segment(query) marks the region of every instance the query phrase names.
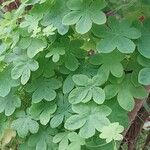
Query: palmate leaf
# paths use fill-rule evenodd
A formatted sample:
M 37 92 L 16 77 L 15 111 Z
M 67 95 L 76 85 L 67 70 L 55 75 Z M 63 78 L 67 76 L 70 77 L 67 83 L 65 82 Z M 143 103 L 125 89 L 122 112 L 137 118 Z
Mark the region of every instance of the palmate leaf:
M 46 49 L 47 43 L 45 39 L 33 39 L 32 38 L 31 43 L 27 49 L 27 54 L 29 58 L 34 58 L 32 57 L 37 56 L 35 55 L 42 51 L 44 50 L 45 47 Z
M 75 0 L 77 1 L 72 0 L 68 0 L 67 5 L 68 7 L 71 11 L 64 16 L 63 21 L 62 19 L 63 24 L 68 25 L 72 25 L 76 24 L 76 31 L 81 34 L 83 34 L 87 32 L 91 29 L 92 25 L 92 23 L 98 24 L 100 25 L 105 23 L 106 21 L 106 17 L 104 13 L 100 10 L 103 9 L 106 5 L 106 4 L 105 0 L 94 0 L 96 1 L 88 0 Z
M 37 60 L 39 64 L 39 66 L 38 70 L 37 70 L 34 72 L 32 74 L 33 79 L 36 78 L 40 78 L 38 77 L 42 76 L 46 78 L 49 78 L 54 76 L 55 74 L 55 68 L 56 70 L 58 66 L 55 64 L 57 63 L 55 63 L 51 60 L 47 59 L 43 56 L 44 57 L 41 57 Z
M 27 49 L 27 55 L 29 58 L 33 58 L 35 56 L 40 52 L 44 50 L 45 47 L 46 49 L 47 44 L 46 40 L 43 38 L 40 39 L 36 38 L 23 37 L 23 39 L 22 37 L 18 44 L 18 47 L 22 49 Z
M 56 0 L 56 1 L 53 6 L 52 5 L 50 9 L 48 9 L 48 11 L 44 16 L 42 19 L 41 23 L 43 26 L 47 26 L 51 24 L 55 25 L 53 26 L 57 28 L 59 34 L 63 35 L 67 33 L 69 28 L 69 27 L 63 24 L 62 23 L 62 19 L 64 15 L 66 15 L 69 10 L 68 9 L 66 6 L 66 0 Z
M 147 98 L 148 94 L 145 88 L 142 86 L 141 85 L 137 86 L 134 85 L 131 80 L 131 76 L 130 75 L 126 75 L 126 76 L 122 78 L 124 79 L 118 82 L 120 83 L 115 82 L 112 84 L 107 85 L 104 89 L 106 94 L 106 99 L 110 99 L 116 96 L 117 94 L 117 99 L 119 103 L 122 108 L 128 111 L 131 111 L 134 107 L 134 98 L 141 99 Z
M 15 121 L 14 119 L 11 125 L 11 128 L 17 131 L 18 135 L 23 138 L 25 138 L 28 134 L 29 132 L 33 134 L 38 132 L 39 128 L 39 124 L 34 120 L 30 117 L 32 116 L 26 115 L 25 113 L 21 113 L 23 114 L 19 115 L 17 119 Z
M 81 40 L 75 39 L 77 40 L 71 40 L 71 42 L 69 38 L 62 38 L 60 42 L 60 45 L 65 48 L 65 54 L 63 59 L 64 63 L 64 66 L 71 71 L 73 71 L 77 70 L 78 66 L 79 68 L 79 64 L 80 64 L 78 59 L 84 59 L 86 55 L 86 51 L 80 48 L 83 46 L 83 41 Z
M 105 100 L 105 93 L 103 89 L 99 87 L 99 86 L 103 84 L 103 82 L 99 76 L 94 76 L 92 79 L 85 75 L 79 74 L 78 75 L 74 75 L 72 78 L 74 82 L 77 86 L 77 87 L 70 92 L 69 97 L 69 102 L 73 104 L 77 104 L 81 102 L 86 103 L 90 101 L 92 99 L 98 104 L 102 104 Z
M 41 127 L 39 131 L 37 131 L 39 132 L 35 134 L 30 136 L 28 140 L 28 146 L 35 150 L 57 150 L 57 143 L 56 145 L 53 141 L 53 137 L 57 132 L 57 130 L 53 129 L 52 129 L 49 127 Z
M 25 57 L 21 60 L 17 60 L 19 61 L 14 62 L 14 67 L 11 72 L 11 77 L 14 79 L 19 79 L 21 76 L 21 83 L 24 85 L 27 83 L 30 78 L 31 74 L 31 71 L 35 71 L 37 70 L 39 66 L 37 61 L 30 59 L 29 59 L 26 57 Z
M 76 150 L 74 149 L 78 150 L 81 150 L 81 146 L 84 145 L 85 145 L 85 140 L 79 136 L 76 132 L 63 132 L 56 134 L 53 139 L 54 144 L 55 143 L 59 143 L 59 145 L 58 150 Z M 70 145 L 69 143 L 70 141 Z
M 0 113 L 5 112 L 5 115 L 8 116 L 12 115 L 14 113 L 15 109 L 20 107 L 21 106 L 21 102 L 20 98 L 16 95 L 15 96 L 15 91 L 11 91 L 8 95 L 4 97 L 0 97 Z
M 125 20 L 121 21 L 119 21 L 113 17 L 109 17 L 108 20 L 108 26 L 104 25 L 105 26 L 94 26 L 92 32 L 93 30 L 94 35 L 95 35 L 98 37 L 102 38 L 102 40 L 99 40 L 101 41 L 97 43 L 97 50 L 100 52 L 106 53 L 110 53 L 111 52 L 117 48 L 121 53 L 133 53 L 135 49 L 136 46 L 132 40 L 137 39 L 141 36 L 141 34 L 139 30 L 132 26 L 129 22 Z
M 97 54 L 90 58 L 89 61 L 91 64 L 96 65 L 101 65 L 99 70 L 99 74 L 102 74 L 100 73 L 104 72 L 107 79 L 106 80 L 108 79 L 110 72 L 113 76 L 117 77 L 121 77 L 122 76 L 124 72 L 123 65 L 122 66 L 121 62 L 125 57 L 125 55 L 117 51 L 113 51 L 115 52 L 112 52 L 108 54 Z
M 123 126 L 119 125 L 119 123 L 117 122 L 114 123 L 112 123 L 108 126 L 106 126 L 101 130 L 102 134 L 101 132 L 100 137 L 102 139 L 106 139 L 107 144 L 108 143 L 112 141 L 112 140 L 119 141 L 123 139 L 123 135 L 120 134 L 123 132 L 124 128 Z
M 40 120 L 40 122 L 42 125 L 46 125 L 50 120 L 50 118 L 52 118 L 53 113 L 56 111 L 57 107 L 57 105 L 53 103 L 49 102 L 44 102 L 44 101 L 36 104 L 32 104 L 31 108 L 30 106 L 30 114 L 32 117 L 33 118 L 36 120 Z
M 48 37 L 54 35 L 55 33 L 56 28 L 52 25 L 50 25 L 46 27 L 43 29 L 43 35 Z
M 12 68 L 8 67 L 6 68 L 1 72 L 0 73 L 0 96 L 3 97 L 4 97 L 9 94 L 10 91 L 12 87 L 15 87 L 19 85 L 19 82 L 18 81 L 11 78 L 11 69 Z
M 39 77 L 41 78 L 35 79 L 30 83 L 32 84 L 28 84 L 26 90 L 31 93 L 32 92 L 33 92 L 32 97 L 32 102 L 34 103 L 38 103 L 43 100 L 50 101 L 54 100 L 56 98 L 56 94 L 55 90 L 60 88 L 62 85 L 60 81 L 54 78 L 47 78 Z
M 53 45 L 49 48 L 50 52 L 47 53 L 45 57 L 47 58 L 52 57 L 53 62 L 58 62 L 60 58 L 60 56 L 65 54 L 65 48 L 63 47 L 61 47 L 61 44 L 59 47 L 59 43 L 55 43 L 55 45 Z
M 108 107 L 104 105 L 98 105 L 94 103 L 88 103 L 86 104 L 81 104 L 73 105 L 72 109 L 76 114 L 71 116 L 65 123 L 65 128 L 69 130 L 73 130 L 80 129 L 79 134 L 81 137 L 86 138 L 92 137 L 95 133 L 96 130 L 101 131 L 102 128 L 110 123 L 107 117 L 111 112 L 111 109 Z
M 68 101 L 68 95 L 64 95 L 61 93 L 59 93 L 56 99 L 57 101 L 57 109 L 52 118 L 50 122 L 50 126 L 53 128 L 55 128 L 59 126 L 61 124 L 68 118 L 72 115 L 72 112 L 70 103 Z
M 145 20 L 141 28 L 142 35 L 140 39 L 139 38 L 138 46 L 138 50 L 140 53 L 142 55 L 147 58 L 150 58 L 150 53 L 149 49 L 150 45 L 149 38 L 150 40 L 150 27 L 149 29 L 150 24 L 150 20 L 146 20 L 146 22 Z
M 21 78 L 21 82 L 24 86 L 27 83 L 30 78 L 31 74 L 31 71 L 36 71 L 39 67 L 39 65 L 37 61 L 28 57 L 26 53 L 25 54 L 24 49 L 17 47 L 16 46 L 13 50 L 13 52 L 8 55 L 6 60 L 9 64 L 11 62 L 13 63 L 13 67 L 11 71 L 11 75 L 12 79 L 16 79 L 14 80 Z M 23 48 L 27 47 L 24 45 L 22 45 Z
M 52 1 L 51 1 L 42 0 L 40 4 L 38 4 L 34 7 L 32 9 L 30 12 L 25 14 L 23 19 L 22 19 L 20 23 L 20 27 L 23 29 L 26 29 L 28 33 L 32 34 L 29 36 L 34 37 L 38 37 L 42 35 L 41 32 L 42 30 L 40 22 L 43 17 L 43 16 L 51 6 L 52 5 Z M 29 1 L 25 3 L 29 3 L 26 5 L 32 5 L 32 6 L 37 3 L 38 3 L 38 2 L 34 0 L 35 1 Z M 23 7 L 25 7 L 24 5 Z M 43 4 L 42 2 L 43 1 Z
M 36 32 L 37 29 L 38 31 L 39 23 L 40 19 L 41 21 L 42 16 L 38 16 L 26 15 L 24 19 L 21 23 L 20 26 L 22 28 L 26 28 L 27 27 L 28 28 L 28 32 L 31 33 L 32 32 Z

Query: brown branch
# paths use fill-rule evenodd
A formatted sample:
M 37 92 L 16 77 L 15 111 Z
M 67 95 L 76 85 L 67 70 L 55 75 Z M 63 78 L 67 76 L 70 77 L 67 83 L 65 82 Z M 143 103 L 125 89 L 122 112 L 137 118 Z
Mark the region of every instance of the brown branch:
M 122 149 L 121 147 L 126 143 L 128 146 L 128 150 L 135 150 L 135 148 L 136 142 L 138 137 L 141 132 L 144 125 L 144 124 L 148 118 L 150 114 L 150 112 L 146 112 L 148 111 L 143 107 L 145 106 L 142 105 L 135 118 L 132 122 L 131 126 L 130 126 L 125 135 L 120 147 L 120 150 Z M 149 106 L 150 104 L 150 93 L 149 96 L 147 99 L 147 102 Z

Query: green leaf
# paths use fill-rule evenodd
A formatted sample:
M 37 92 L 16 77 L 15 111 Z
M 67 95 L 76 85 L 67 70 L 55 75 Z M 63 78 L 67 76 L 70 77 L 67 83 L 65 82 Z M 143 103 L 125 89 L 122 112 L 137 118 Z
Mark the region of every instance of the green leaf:
M 94 0 L 96 1 L 86 0 L 87 1 L 83 0 L 84 1 L 78 0 L 75 3 L 73 0 L 69 0 L 67 3 L 67 5 L 70 10 L 70 12 L 65 15 L 62 21 L 64 25 L 72 25 L 76 24 L 76 31 L 81 34 L 83 34 L 87 32 L 91 29 L 93 23 L 100 25 L 105 23 L 106 21 L 106 15 L 100 10 L 102 9 L 106 6 L 106 2 L 103 0 Z
M 94 26 L 93 31 L 93 33 L 97 36 L 102 38 L 102 40 L 99 40 L 101 41 L 97 43 L 97 50 L 100 52 L 106 53 L 110 53 L 111 52 L 117 48 L 121 53 L 133 53 L 135 49 L 136 46 L 132 40 L 137 39 L 141 36 L 141 33 L 126 20 L 119 21 L 113 17 L 109 17 L 108 20 L 108 26 L 104 25 L 105 26 Z
M 93 92 L 93 100 L 98 104 L 102 104 L 104 102 L 105 98 L 105 94 L 104 90 L 98 87 L 95 87 L 91 90 L 93 90 L 92 94 Z
M 47 127 L 42 127 L 38 132 L 38 133 L 31 135 L 28 140 L 28 144 L 32 149 L 37 150 L 52 150 L 56 149 L 55 150 L 57 149 L 57 145 L 51 140 L 53 140 L 53 136 L 57 133 L 57 130 L 52 129 L 49 127 L 45 128 Z
M 108 74 L 105 76 L 109 76 L 110 72 L 113 76 L 117 77 L 121 77 L 122 76 L 124 71 L 123 69 L 123 65 L 121 63 L 125 57 L 123 54 L 117 51 L 113 52 L 112 52 L 108 54 L 99 54 L 95 55 L 89 59 L 89 62 L 94 65 L 101 65 L 99 73 L 101 73 L 102 70 L 105 74 L 106 73 Z
M 107 98 L 109 99 L 112 98 L 117 95 L 117 99 L 119 103 L 122 108 L 128 111 L 131 111 L 134 107 L 134 98 L 141 99 L 147 98 L 148 94 L 145 88 L 142 86 L 141 85 L 137 86 L 134 85 L 131 80 L 131 76 L 130 75 L 126 75 L 123 80 L 119 83 L 116 83 L 108 85 L 105 87 L 106 97 Z M 110 92 L 108 91 L 109 89 L 110 91 Z M 114 91 L 111 91 L 112 90 Z
M 42 19 L 41 23 L 43 26 L 47 26 L 51 24 L 55 25 L 53 26 L 57 28 L 59 34 L 63 35 L 67 33 L 69 28 L 68 26 L 62 24 L 62 20 L 63 16 L 67 14 L 69 10 L 68 9 L 66 6 L 66 0 L 56 0 L 55 4 L 49 9 L 48 10 L 47 12 Z
M 85 145 L 85 140 L 79 136 L 76 132 L 63 132 L 56 134 L 53 139 L 54 144 L 55 143 L 59 143 L 59 145 L 58 150 L 72 150 L 76 149 L 77 150 L 81 150 L 81 146 L 84 145 Z M 70 145 L 69 143 L 70 141 Z
M 39 128 L 39 124 L 29 116 L 27 115 L 23 115 L 18 118 L 19 119 L 13 120 L 13 121 L 11 125 L 11 129 L 12 128 L 17 131 L 18 135 L 23 138 L 27 136 L 29 132 L 33 134 L 38 132 Z
M 69 97 L 69 102 L 73 104 L 77 104 L 81 102 L 85 103 L 89 102 L 93 97 L 93 99 L 96 103 L 101 104 L 105 101 L 105 93 L 103 89 L 97 86 L 101 85 L 101 83 L 98 76 L 94 76 L 92 79 L 88 78 L 88 76 L 80 74 L 72 76 L 74 83 L 78 86 L 80 87 L 77 87 L 70 92 Z
M 53 60 L 46 59 L 44 56 L 38 60 L 39 64 L 39 66 L 38 71 L 37 69 L 34 73 L 33 71 L 33 78 L 37 78 L 41 76 L 46 77 L 44 78 L 49 78 L 54 76 L 55 75 L 55 71 L 56 67 L 59 67 L 53 62 L 51 61 Z
M 150 85 L 150 68 L 143 68 L 139 73 L 138 80 L 140 84 L 146 85 Z
M 141 55 L 138 55 L 137 58 L 137 62 L 144 67 L 148 67 L 146 68 L 150 67 L 150 59 L 146 58 Z
M 119 122 L 120 125 L 124 126 L 124 128 L 127 128 L 129 126 L 129 122 L 128 111 L 124 110 L 119 104 L 117 100 L 116 102 L 116 98 L 114 98 L 110 100 L 105 103 L 106 105 L 112 109 L 112 112 L 108 117 L 111 122 Z
M 34 103 L 38 103 L 43 100 L 50 101 L 54 100 L 56 98 L 56 94 L 55 90 L 60 88 L 62 85 L 60 81 L 54 78 L 50 78 L 48 79 L 46 78 L 42 78 L 41 76 L 41 78 L 33 80 L 31 84 L 28 84 L 26 90 L 29 92 L 33 92 L 32 98 L 32 102 Z
M 18 81 L 11 78 L 11 72 L 10 67 L 8 67 L 1 72 L 0 73 L 0 96 L 3 97 L 7 96 L 9 93 L 12 87 L 15 87 L 19 85 Z
M 37 55 L 35 54 L 37 54 L 42 51 L 43 51 L 44 48 L 46 48 L 47 44 L 45 40 L 39 39 L 33 39 L 32 38 L 31 43 L 27 49 L 27 54 L 29 58 L 33 58 L 33 57 Z
M 79 64 L 78 60 L 77 59 L 74 55 L 66 55 L 65 62 L 65 64 L 66 68 L 72 71 L 74 71 L 78 68 Z
M 64 122 L 67 118 L 71 116 L 72 112 L 70 103 L 68 101 L 68 96 L 66 95 L 62 95 L 64 94 L 59 93 L 56 99 L 57 101 L 57 109 L 53 116 L 53 117 L 50 122 L 50 126 L 53 128 L 56 128 L 57 127 Z
M 53 139 L 54 144 L 55 143 L 59 143 L 59 145 L 58 150 L 66 150 L 69 144 L 69 141 L 67 135 L 68 137 L 69 132 L 63 132 L 56 134 Z
M 12 115 L 14 113 L 15 109 L 20 107 L 21 106 L 21 102 L 20 98 L 16 95 L 15 95 L 14 91 L 12 91 L 5 97 L 0 97 L 0 113 L 5 112 L 5 115 L 8 116 Z
M 74 83 L 72 79 L 72 76 L 69 75 L 64 81 L 63 88 L 63 92 L 64 94 L 68 94 L 74 87 Z
M 78 74 L 79 75 L 74 75 L 72 78 L 74 83 L 79 86 L 86 86 L 89 80 L 89 79 L 86 75 Z
M 50 102 L 39 102 L 41 103 L 33 104 L 32 105 L 30 108 L 30 114 L 34 119 L 39 120 L 41 121 L 39 122 L 43 125 L 45 125 L 50 121 L 50 117 L 51 119 L 53 114 L 56 110 L 57 108 L 57 105 Z
M 46 58 L 52 57 L 53 62 L 58 62 L 60 58 L 60 56 L 65 54 L 65 51 L 63 47 L 58 47 L 58 43 L 56 47 L 50 47 L 50 52 L 47 53 Z
M 55 34 L 55 32 L 53 32 L 57 29 L 52 25 L 51 25 L 47 26 L 47 27 L 43 29 L 43 35 L 46 35 L 47 37 Z
M 104 126 L 109 124 L 109 119 L 108 121 L 107 116 L 111 113 L 111 109 L 108 107 L 104 105 L 100 106 L 95 104 L 96 103 L 90 103 L 86 104 L 81 104 L 73 105 L 73 110 L 76 114 L 71 116 L 66 122 L 65 124 L 65 128 L 69 130 L 73 130 L 80 129 L 79 134 L 81 137 L 86 138 L 92 137 L 95 133 L 95 130 L 101 131 L 101 130 Z
M 23 57 L 22 59 L 15 61 L 14 62 L 14 66 L 12 70 L 11 71 L 11 77 L 14 79 L 19 79 L 21 76 L 21 82 L 24 86 L 29 80 L 31 75 L 31 71 L 36 71 L 39 67 L 38 62 L 32 59 L 28 59 L 27 57 Z
M 113 123 L 112 122 L 109 126 L 105 126 L 102 130 L 101 132 L 103 132 L 100 134 L 100 138 L 105 139 L 106 139 L 107 144 L 108 143 L 112 141 L 112 140 L 119 141 L 123 139 L 123 135 L 120 134 L 124 131 L 124 130 L 123 126 L 119 125 L 119 123 L 117 122 Z
M 81 40 L 72 40 L 71 42 L 69 38 L 63 38 L 62 37 L 60 45 L 61 44 L 65 49 L 65 55 L 63 59 L 65 67 L 70 70 L 73 71 L 74 71 L 78 68 L 80 63 L 79 62 L 78 58 L 80 58 L 80 59 L 85 57 L 86 56 L 86 52 L 82 49 L 81 48 L 83 44 L 83 41 Z
M 147 57 L 145 58 L 150 58 L 150 53 L 149 49 L 150 45 L 149 39 L 150 37 L 150 29 L 149 28 L 150 24 L 149 20 L 145 20 L 147 21 L 144 21 L 143 26 L 141 28 L 142 35 L 138 42 L 138 50 L 142 56 Z
M 39 16 L 33 15 L 34 16 L 30 15 L 26 15 L 23 21 L 23 22 L 20 23 L 20 27 L 23 28 L 27 27 L 28 28 L 28 32 L 31 33 L 32 32 L 36 32 L 36 30 L 37 30 L 39 25 L 39 21 L 40 21 L 42 16 Z
M 106 95 L 106 99 L 110 99 L 117 95 L 119 89 L 118 88 L 116 85 L 107 85 L 104 89 Z
M 84 150 L 88 149 L 89 150 L 94 150 L 92 149 L 97 150 L 101 149 L 104 150 L 115 150 L 113 149 L 114 147 L 114 142 L 107 143 L 102 139 L 98 137 L 100 136 L 95 136 L 90 139 L 86 141 L 86 148 Z
M 13 0 L 8 0 L 0 5 L 0 9 L 6 10 L 4 13 L 0 11 L 0 149 L 39 150 L 115 150 L 119 149 L 122 132 L 118 132 L 117 127 L 121 126 L 128 128 L 130 121 L 128 114 L 134 107 L 136 100 L 143 100 L 147 99 L 148 95 L 147 85 L 150 85 L 150 55 L 149 51 L 150 43 L 150 18 L 148 0 L 131 1 L 125 0 L 128 2 L 113 0 L 20 0 L 16 0 L 16 6 Z M 9 129 L 18 135 L 12 137 L 11 133 L 7 133 Z M 102 134 L 102 139 L 98 136 Z

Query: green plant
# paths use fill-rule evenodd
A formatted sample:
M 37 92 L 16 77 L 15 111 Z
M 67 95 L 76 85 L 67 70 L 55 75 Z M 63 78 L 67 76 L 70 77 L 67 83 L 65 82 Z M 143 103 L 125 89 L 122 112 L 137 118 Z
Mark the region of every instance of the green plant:
M 117 0 L 20 0 L 14 10 L 6 9 L 13 0 L 4 2 L 0 7 L 2 11 L 0 14 L 0 141 L 4 141 L 5 131 L 9 129 L 16 131 L 17 135 L 10 135 L 14 142 L 8 143 L 2 143 L 0 149 L 5 149 L 6 144 L 13 148 L 17 145 L 19 150 L 92 150 L 100 149 L 105 150 L 117 149 L 121 140 L 123 139 L 122 133 L 129 123 L 128 116 L 128 112 L 134 108 L 135 103 L 135 99 L 142 99 L 147 98 L 148 94 L 144 86 L 150 84 L 150 12 L 150 5 L 148 1 L 144 0 L 122 0 L 118 2 Z M 138 18 L 142 16 L 144 20 Z

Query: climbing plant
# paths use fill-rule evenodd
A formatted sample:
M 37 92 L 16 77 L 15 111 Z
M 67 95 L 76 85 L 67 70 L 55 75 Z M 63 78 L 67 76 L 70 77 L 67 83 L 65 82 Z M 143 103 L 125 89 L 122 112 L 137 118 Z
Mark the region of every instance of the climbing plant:
M 132 111 L 135 105 L 135 101 L 144 99 L 148 97 L 148 93 L 145 88 L 146 85 L 150 85 L 150 4 L 149 0 L 54 0 L 8 0 L 6 1 L 1 1 L 0 12 L 0 142 L 0 149 L 5 150 L 7 147 L 22 150 L 117 150 L 123 137 L 123 133 L 129 125 L 128 112 Z

